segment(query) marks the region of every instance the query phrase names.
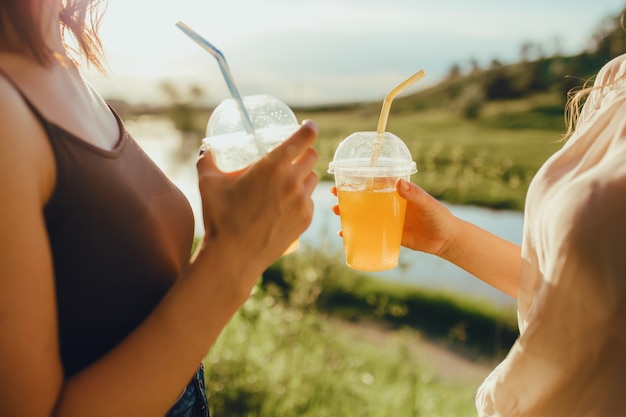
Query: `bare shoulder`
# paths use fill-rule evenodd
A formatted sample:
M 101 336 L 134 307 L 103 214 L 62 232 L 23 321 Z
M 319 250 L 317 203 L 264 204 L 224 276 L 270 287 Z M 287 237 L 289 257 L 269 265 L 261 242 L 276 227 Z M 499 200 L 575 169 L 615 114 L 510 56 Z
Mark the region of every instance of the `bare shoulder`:
M 46 201 L 53 189 L 55 180 L 55 173 L 54 156 L 45 132 L 43 128 L 15 86 L 4 77 L 0 77 L 0 182 L 5 190 L 15 187 L 33 187 L 33 191 L 38 191 L 41 201 Z M 9 181 L 12 185 L 5 183 Z

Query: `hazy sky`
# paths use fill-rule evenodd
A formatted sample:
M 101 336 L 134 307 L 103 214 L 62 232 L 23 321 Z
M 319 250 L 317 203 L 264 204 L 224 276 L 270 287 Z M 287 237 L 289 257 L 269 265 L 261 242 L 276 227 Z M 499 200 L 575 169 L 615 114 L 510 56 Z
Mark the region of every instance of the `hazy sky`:
M 522 43 L 529 42 L 540 44 L 549 54 L 558 48 L 565 53 L 581 52 L 604 18 L 617 15 L 626 5 L 626 0 L 441 0 L 428 2 L 421 0 L 110 0 L 101 33 L 109 59 L 110 75 L 108 80 L 90 73 L 88 77 L 106 97 L 120 97 L 132 102 L 146 102 L 163 98 L 157 84 L 162 80 L 197 84 L 205 89 L 210 100 L 215 103 L 229 95 L 215 59 L 176 28 L 175 23 L 180 19 L 223 51 L 242 94 L 270 93 L 292 104 L 320 104 L 342 102 L 382 100 L 388 91 L 417 70 L 424 69 L 428 75 L 418 86 L 423 87 L 441 79 L 455 62 L 465 68 L 473 58 L 485 66 L 495 58 L 507 63 L 519 59 Z

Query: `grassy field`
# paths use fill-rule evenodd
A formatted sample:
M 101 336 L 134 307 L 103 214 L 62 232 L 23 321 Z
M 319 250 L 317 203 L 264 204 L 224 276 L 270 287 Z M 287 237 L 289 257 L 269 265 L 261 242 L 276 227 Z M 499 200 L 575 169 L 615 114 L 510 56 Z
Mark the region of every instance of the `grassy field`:
M 485 105 L 479 118 L 469 119 L 461 117 L 452 106 L 431 108 L 413 109 L 409 98 L 398 98 L 392 105 L 386 130 L 395 134 L 405 141 L 417 163 L 419 172 L 413 177 L 413 181 L 419 184 L 436 197 L 451 203 L 470 204 L 495 208 L 522 210 L 528 184 L 541 164 L 562 145 L 561 139 L 565 128 L 561 96 L 553 93 L 512 101 L 489 102 Z M 338 143 L 352 132 L 376 130 L 380 108 L 376 103 L 334 109 L 311 111 L 295 111 L 300 119 L 311 119 L 316 121 L 319 127 L 319 138 L 317 147 L 320 157 L 316 170 L 321 179 L 334 180 L 326 171 Z

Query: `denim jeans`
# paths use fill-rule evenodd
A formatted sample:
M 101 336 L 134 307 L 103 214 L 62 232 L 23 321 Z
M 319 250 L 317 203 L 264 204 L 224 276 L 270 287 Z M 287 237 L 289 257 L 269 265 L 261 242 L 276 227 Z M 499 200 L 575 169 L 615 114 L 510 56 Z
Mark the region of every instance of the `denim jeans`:
M 204 370 L 204 366 L 201 364 L 191 381 L 187 386 L 179 399 L 164 417 L 209 417 L 209 413 L 208 404 L 205 391 Z

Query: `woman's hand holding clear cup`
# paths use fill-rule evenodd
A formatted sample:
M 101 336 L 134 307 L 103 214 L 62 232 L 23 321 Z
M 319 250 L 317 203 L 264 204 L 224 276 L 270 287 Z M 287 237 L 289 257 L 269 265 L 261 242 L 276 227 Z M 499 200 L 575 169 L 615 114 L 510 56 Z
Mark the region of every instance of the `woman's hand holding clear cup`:
M 201 156 L 197 163 L 205 229 L 204 245 L 209 244 L 216 239 L 221 238 L 240 246 L 238 250 L 247 262 L 258 263 L 261 272 L 283 253 L 288 246 L 310 226 L 313 214 L 313 202 L 311 197 L 318 180 L 313 168 L 317 160 L 317 152 L 311 147 L 317 136 L 317 127 L 313 122 L 307 121 L 292 136 L 258 161 L 247 168 L 234 173 L 226 173 L 219 170 L 209 152 Z
M 403 179 L 399 179 L 396 184 L 396 190 L 401 197 L 407 200 L 407 205 L 402 237 L 402 245 L 410 249 L 442 256 L 454 242 L 459 232 L 459 219 L 454 216 L 446 206 L 437 200 L 417 185 Z M 332 209 L 335 214 L 340 215 L 339 206 L 335 205 Z M 337 193 L 336 187 L 332 187 L 331 191 L 336 197 Z

